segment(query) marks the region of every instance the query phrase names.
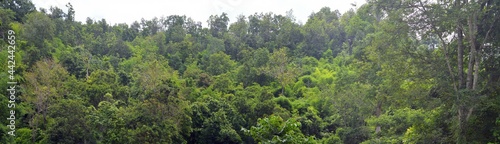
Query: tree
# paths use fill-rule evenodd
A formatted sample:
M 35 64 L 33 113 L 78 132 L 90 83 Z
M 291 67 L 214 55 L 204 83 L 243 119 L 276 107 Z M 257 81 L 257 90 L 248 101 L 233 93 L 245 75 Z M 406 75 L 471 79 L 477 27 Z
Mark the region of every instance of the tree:
M 31 12 L 36 11 L 36 9 L 34 5 L 31 1 L 32 0 L 6 0 L 1 2 L 1 7 L 5 9 L 9 9 L 16 13 L 14 21 L 22 22 L 22 20 L 24 17 L 26 15 Z
M 10 24 L 12 23 L 15 16 L 15 14 L 12 10 L 8 9 L 0 8 L 0 33 L 2 33 L 2 39 L 5 39 L 6 35 L 8 30 L 10 30 Z
M 88 108 L 83 105 L 85 103 L 80 99 L 62 99 L 49 107 L 49 115 L 54 118 L 54 123 L 49 126 L 47 131 L 49 135 L 48 138 L 50 142 L 57 143 L 90 143 L 94 141 L 91 128 L 86 118 L 90 113 Z
M 192 126 L 194 130 L 191 134 L 189 143 L 241 143 L 241 138 L 235 129 L 240 127 L 239 123 L 243 120 L 235 110 L 234 107 L 222 99 L 218 95 L 214 95 L 209 97 L 204 95 L 203 101 L 196 102 L 191 105 L 192 113 L 192 118 L 193 126 Z
M 27 41 L 33 44 L 37 47 L 41 49 L 45 47 L 43 47 L 44 40 L 51 40 L 54 36 L 55 29 L 55 25 L 54 23 L 49 17 L 42 13 L 36 12 L 32 13 L 31 13 L 26 16 L 27 19 L 24 28 L 24 34 L 22 34 L 26 37 Z
M 166 25 L 167 28 L 166 33 L 166 41 L 167 43 L 174 42 L 179 42 L 183 40 L 186 34 L 186 30 L 184 28 L 185 23 L 186 19 L 186 16 L 172 15 L 173 16 L 168 16 L 163 22 L 164 24 L 162 25 Z
M 236 37 L 238 37 L 241 41 L 245 41 L 247 37 L 248 31 L 247 33 L 248 27 L 248 22 L 246 21 L 246 17 L 242 15 L 239 15 L 237 18 L 236 22 L 233 22 L 229 27 L 229 32 L 233 33 Z
M 269 59 L 269 54 L 270 56 L 268 49 L 264 48 L 259 48 L 253 51 L 243 50 L 245 51 L 240 52 L 240 54 L 242 58 L 242 66 L 239 67 L 238 70 L 237 76 L 239 80 L 239 82 L 243 83 L 244 86 L 248 86 L 254 84 L 252 83 L 257 83 L 263 85 L 265 85 L 272 79 L 261 72 L 260 68 L 264 66 L 268 63 Z
M 32 61 L 28 62 L 28 65 L 31 65 L 38 60 L 46 58 L 50 58 L 53 49 L 44 45 L 46 40 L 51 41 L 55 34 L 55 25 L 53 21 L 49 17 L 42 13 L 34 12 L 26 15 L 26 22 L 24 25 L 24 31 L 22 35 L 25 37 L 26 41 L 34 46 L 26 50 L 29 57 L 32 57 Z
M 67 90 L 63 87 L 64 82 L 70 79 L 68 73 L 60 64 L 56 63 L 49 59 L 47 59 L 42 61 L 38 61 L 30 72 L 25 73 L 25 76 L 27 83 L 24 85 L 27 91 L 22 97 L 22 98 L 36 107 L 32 108 L 36 111 L 31 117 L 30 126 L 33 128 L 32 133 L 33 142 L 35 142 L 36 135 L 38 127 L 41 120 L 44 127 L 47 122 L 48 109 L 53 103 L 57 103 L 59 98 L 66 94 L 67 94 Z
M 280 48 L 272 53 L 266 66 L 261 68 L 261 71 L 266 74 L 278 80 L 281 86 L 281 94 L 283 94 L 285 89 L 285 86 L 295 81 L 295 77 L 296 77 L 298 73 L 298 69 L 294 67 L 291 63 L 291 59 L 287 56 L 287 52 L 286 48 Z
M 314 137 L 308 137 L 303 135 L 300 130 L 301 123 L 292 118 L 285 121 L 281 117 L 272 115 L 272 116 L 264 118 L 259 118 L 257 125 L 250 128 L 250 130 L 243 130 L 248 134 L 252 136 L 257 142 L 270 143 L 315 143 Z
M 144 100 L 148 98 L 152 94 L 156 94 L 159 92 L 158 85 L 159 84 L 171 77 L 173 77 L 169 72 L 169 67 L 165 67 L 165 65 L 158 61 L 153 61 L 145 64 L 144 66 L 137 70 L 134 77 L 136 86 L 140 91 L 140 99 Z
M 376 2 L 384 11 L 390 15 L 395 14 L 395 15 L 410 16 L 401 20 L 405 22 L 418 34 L 425 38 L 434 36 L 439 38 L 441 55 L 444 59 L 447 70 L 447 80 L 451 86 L 449 89 L 455 91 L 450 95 L 456 97 L 455 102 L 452 104 L 456 106 L 457 130 L 455 128 L 457 143 L 461 143 L 468 142 L 467 137 L 468 126 L 469 120 L 473 114 L 479 103 L 481 88 L 485 87 L 484 82 L 480 78 L 482 58 L 482 52 L 485 45 L 491 41 L 491 33 L 493 29 L 498 23 L 499 16 L 498 2 L 488 1 L 445 1 L 441 2 L 427 1 L 414 1 L 396 4 L 392 2 L 378 1 Z M 456 58 L 456 64 L 452 63 L 452 58 Z M 455 39 L 449 40 L 449 36 L 455 36 Z M 456 45 L 456 50 L 452 48 Z M 467 63 L 467 68 L 463 65 Z M 465 48 L 469 48 L 467 52 Z
M 209 20 L 207 20 L 207 22 L 209 26 L 212 36 L 218 38 L 222 38 L 223 34 L 227 32 L 228 28 L 228 26 L 229 18 L 228 18 L 226 13 L 222 13 L 220 16 L 216 15 L 215 16 L 213 15 L 210 16 Z
M 89 103 L 97 107 L 99 103 L 105 99 L 105 97 L 104 97 L 106 93 L 111 93 L 115 90 L 111 89 L 114 87 L 117 87 L 118 83 L 118 76 L 114 71 L 110 70 L 106 71 L 102 70 L 96 70 L 91 73 L 86 82 L 87 83 L 85 91 L 85 94 L 88 98 Z
M 208 60 L 207 67 L 206 71 L 210 74 L 213 75 L 219 75 L 228 72 L 232 70 L 235 64 L 235 62 L 229 58 L 231 57 L 222 52 L 218 52 L 211 55 L 210 56 Z
M 75 12 L 71 3 L 66 5 L 67 11 L 54 7 L 36 12 L 28 0 L 3 0 L 0 4 L 0 37 L 11 40 L 0 42 L 0 61 L 13 61 L 0 64 L 0 78 L 13 74 L 17 83 L 16 94 L 20 94 L 15 101 L 16 137 L 8 136 L 10 121 L 0 122 L 0 143 L 258 143 L 500 143 L 500 99 L 500 0 L 463 0 L 441 1 L 415 0 L 371 0 L 344 13 L 324 7 L 311 14 L 305 24 L 296 21 L 291 10 L 284 15 L 260 12 L 245 16 L 241 15 L 231 24 L 226 13 L 209 16 L 207 28 L 187 16 L 175 15 L 111 25 L 107 19 L 94 20 L 89 18 L 83 23 L 75 21 Z M 10 90 L 0 88 L 0 105 L 13 104 L 6 95 Z M 0 117 L 8 117 L 11 108 L 0 109 Z M 0 79 L 0 87 L 11 85 L 8 79 Z M 11 28 L 15 33 L 6 33 Z
M 299 44 L 299 43 L 303 41 L 303 35 L 301 32 L 301 26 L 294 22 L 293 15 L 290 13 L 289 15 L 285 16 L 280 15 L 274 16 L 274 21 L 278 22 L 276 24 L 278 28 L 276 29 L 279 29 L 278 34 L 276 34 L 276 43 L 277 47 L 287 47 L 292 52 L 294 52 Z

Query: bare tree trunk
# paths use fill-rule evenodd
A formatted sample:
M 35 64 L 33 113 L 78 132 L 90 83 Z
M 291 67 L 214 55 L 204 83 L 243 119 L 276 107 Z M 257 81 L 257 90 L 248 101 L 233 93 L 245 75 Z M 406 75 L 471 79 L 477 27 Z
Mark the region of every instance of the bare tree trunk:
M 283 84 L 282 83 L 282 87 L 281 94 L 284 95 L 284 90 L 285 88 Z
M 468 90 L 472 89 L 473 73 L 473 68 L 475 57 L 475 50 L 472 50 L 473 49 L 471 45 L 471 53 L 470 51 L 469 57 L 469 61 L 467 73 L 467 80 L 466 85 Z
M 473 49 L 474 61 L 474 71 L 472 84 L 472 90 L 476 90 L 478 80 L 479 68 L 480 58 L 479 54 L 479 50 L 480 50 L 477 44 L 476 37 L 478 25 L 477 27 L 477 15 L 474 11 L 469 21 L 469 27 L 471 36 L 470 39 L 471 49 Z
M 477 88 L 479 77 L 480 68 L 481 54 L 480 49 L 477 49 L 476 52 L 474 68 L 474 74 L 473 79 L 472 90 L 477 90 Z M 478 48 L 480 48 L 479 46 Z
M 375 113 L 377 118 L 381 115 L 382 111 L 382 103 L 379 101 L 376 107 L 376 113 Z M 381 132 L 381 126 L 377 125 L 375 131 L 375 133 L 377 133 Z
M 36 119 L 36 117 L 35 116 L 37 115 L 34 115 L 35 118 L 32 120 L 34 120 L 34 125 L 36 126 L 33 127 L 32 134 L 32 142 L 35 143 L 36 141 L 36 136 L 37 134 L 36 133 L 38 125 Z
M 462 104 L 458 109 L 458 133 L 459 135 L 457 137 L 457 144 L 464 143 L 466 143 L 466 128 L 467 126 L 465 113 L 466 109 Z
M 457 34 L 458 35 L 457 44 L 458 45 L 457 47 L 458 55 L 457 53 L 458 71 L 458 81 L 459 79 L 458 85 L 458 89 L 463 89 L 465 84 L 464 78 L 463 67 L 463 52 L 464 54 L 463 45 L 463 36 L 462 29 L 458 21 Z
M 476 58 L 475 58 L 477 54 L 476 41 L 476 29 L 477 27 L 475 23 L 475 14 L 473 13 L 468 19 L 469 35 L 468 40 L 469 38 L 470 47 L 470 51 L 468 68 L 467 75 L 467 89 L 471 90 L 473 88 L 473 84 L 474 66 Z
M 466 89 L 474 91 L 477 87 L 478 78 L 479 70 L 480 57 L 478 53 L 479 50 L 477 40 L 476 42 L 477 34 L 477 11 L 471 11 L 471 15 L 467 18 L 468 30 L 468 38 L 470 46 L 469 60 L 467 74 L 466 85 Z M 457 143 L 466 143 L 466 136 L 467 136 L 466 132 L 468 128 L 468 123 L 467 125 L 469 119 L 472 114 L 474 106 L 470 104 L 461 104 L 458 111 L 458 115 L 459 121 L 458 120 L 459 130 L 459 134 L 457 138 Z M 466 0 L 463 2 L 468 3 L 468 1 Z
M 86 71 L 86 80 L 90 79 L 89 78 L 89 71 L 87 66 Z

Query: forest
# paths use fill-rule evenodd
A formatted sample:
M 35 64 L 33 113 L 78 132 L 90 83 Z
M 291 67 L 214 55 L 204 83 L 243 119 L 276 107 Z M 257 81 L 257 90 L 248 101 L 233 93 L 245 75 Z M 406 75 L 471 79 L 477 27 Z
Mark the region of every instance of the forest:
M 74 20 L 77 12 L 69 2 L 66 7 L 36 8 L 30 0 L 1 0 L 0 9 L 0 143 L 35 144 L 57 143 L 64 144 L 121 144 L 178 143 L 201 144 L 224 143 L 322 143 L 329 144 L 420 143 L 424 144 L 445 143 L 491 144 L 500 142 L 500 0 L 369 0 L 358 8 L 344 13 L 325 7 L 312 12 L 305 23 L 298 23 L 290 9 L 285 15 L 263 12 L 231 18 L 225 13 L 210 16 L 207 20 L 208 28 L 186 15 L 174 15 L 138 20 L 132 23 L 109 24 L 105 19 L 97 20 L 89 18 L 84 22 Z

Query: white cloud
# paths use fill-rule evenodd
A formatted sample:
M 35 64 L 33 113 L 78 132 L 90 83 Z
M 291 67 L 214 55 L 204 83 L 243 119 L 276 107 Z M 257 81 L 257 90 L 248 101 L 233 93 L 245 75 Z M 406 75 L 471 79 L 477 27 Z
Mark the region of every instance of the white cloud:
M 351 3 L 355 3 L 359 6 L 364 3 L 364 0 L 310 0 L 306 1 L 300 0 L 215 0 L 145 0 L 137 1 L 115 0 L 32 0 L 37 8 L 43 7 L 47 9 L 51 6 L 56 6 L 64 10 L 68 9 L 64 6 L 69 2 L 72 4 L 76 12 L 76 20 L 84 22 L 88 16 L 95 20 L 105 19 L 109 24 L 122 23 L 126 23 L 130 24 L 134 21 L 140 21 L 141 18 L 149 19 L 156 17 L 175 15 L 185 15 L 205 24 L 210 15 L 220 14 L 223 12 L 227 12 L 232 23 L 238 15 L 242 14 L 246 16 L 256 13 L 264 13 L 271 12 L 284 15 L 286 11 L 293 9 L 293 13 L 297 20 L 305 23 L 309 15 L 313 12 L 317 12 L 323 7 L 327 6 L 333 10 L 337 9 L 342 13 L 352 8 Z

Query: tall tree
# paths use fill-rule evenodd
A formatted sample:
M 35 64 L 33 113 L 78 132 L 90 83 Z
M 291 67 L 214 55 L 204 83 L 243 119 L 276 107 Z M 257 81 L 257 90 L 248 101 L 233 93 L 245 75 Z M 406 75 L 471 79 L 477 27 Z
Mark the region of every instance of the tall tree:
M 27 50 L 29 57 L 33 57 L 32 61 L 28 63 L 30 65 L 41 58 L 50 58 L 53 48 L 45 46 L 45 40 L 51 40 L 55 35 L 55 30 L 56 30 L 54 22 L 46 15 L 38 12 L 34 12 L 26 15 L 27 20 L 24 26 L 24 31 L 22 35 L 26 39 L 28 43 L 29 43 L 36 47 L 31 47 Z
M 451 1 L 418 1 L 378 1 L 377 5 L 390 15 L 395 15 L 408 16 L 401 20 L 407 23 L 413 30 L 423 38 L 436 36 L 439 40 L 441 45 L 439 47 L 442 53 L 449 76 L 447 76 L 452 89 L 456 98 L 454 105 L 456 106 L 457 114 L 457 143 L 466 143 L 468 137 L 466 133 L 469 129 L 468 123 L 479 103 L 478 102 L 482 88 L 484 88 L 484 83 L 480 76 L 482 72 L 481 66 L 483 57 L 482 55 L 484 46 L 492 41 L 491 36 L 493 29 L 498 25 L 500 11 L 498 7 L 498 2 L 486 0 L 472 1 L 463 1 L 459 0 Z M 453 63 L 452 58 L 456 58 L 457 64 Z M 468 55 L 468 59 L 463 57 Z
M 20 22 L 23 20 L 24 16 L 31 12 L 36 11 L 36 9 L 34 5 L 31 1 L 32 0 L 5 0 L 1 2 L 1 7 L 5 9 L 9 9 L 15 12 L 16 13 L 15 18 L 14 20 Z
M 281 86 L 281 94 L 283 94 L 285 90 L 285 86 L 295 81 L 295 79 L 298 74 L 298 69 L 291 64 L 291 59 L 287 54 L 287 49 L 285 48 L 280 48 L 272 53 L 270 57 L 269 56 L 269 61 L 265 67 L 262 67 L 262 72 L 276 79 L 277 79 Z
M 228 31 L 229 18 L 228 18 L 226 13 L 222 13 L 219 17 L 219 15 L 211 15 L 208 21 L 207 22 L 209 26 L 212 36 L 218 38 L 222 38 L 223 34 Z
M 48 109 L 53 103 L 57 103 L 59 98 L 68 93 L 63 86 L 64 82 L 68 81 L 70 78 L 67 71 L 59 64 L 51 60 L 43 60 L 36 63 L 31 72 L 25 73 L 25 77 L 27 82 L 24 86 L 29 90 L 21 97 L 26 101 L 34 105 L 35 113 L 31 117 L 30 125 L 32 128 L 33 135 L 32 133 L 33 142 L 35 142 L 36 135 L 41 121 L 43 126 L 46 126 L 47 120 Z M 44 129 L 47 127 L 41 127 Z

